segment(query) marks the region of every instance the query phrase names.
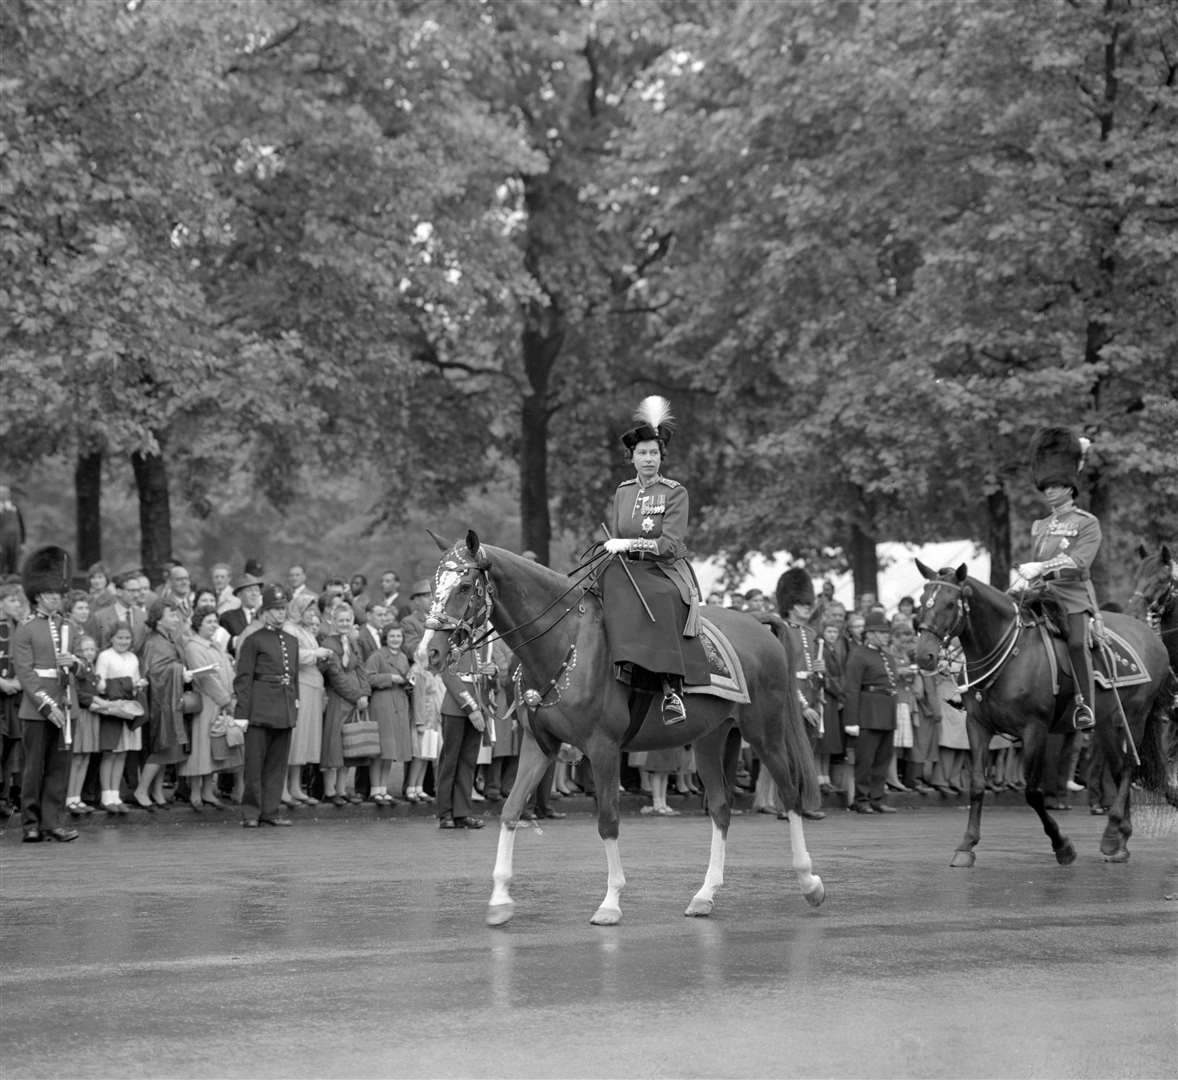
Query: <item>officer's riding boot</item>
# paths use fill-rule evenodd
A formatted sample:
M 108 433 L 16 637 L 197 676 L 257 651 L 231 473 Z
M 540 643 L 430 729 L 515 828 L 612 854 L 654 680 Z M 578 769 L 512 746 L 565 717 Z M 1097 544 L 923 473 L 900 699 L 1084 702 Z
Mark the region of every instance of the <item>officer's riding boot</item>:
M 663 687 L 662 716 L 664 725 L 673 725 L 683 722 L 686 718 L 686 711 L 683 699 L 679 690 L 682 681 L 671 676 L 663 679 Z
M 1081 613 L 1069 615 L 1068 622 L 1069 641 L 1068 646 L 1076 692 L 1076 703 L 1072 718 L 1073 728 L 1078 732 L 1092 729 L 1095 725 L 1094 709 L 1095 703 L 1095 682 L 1091 654 L 1087 646 L 1087 616 Z

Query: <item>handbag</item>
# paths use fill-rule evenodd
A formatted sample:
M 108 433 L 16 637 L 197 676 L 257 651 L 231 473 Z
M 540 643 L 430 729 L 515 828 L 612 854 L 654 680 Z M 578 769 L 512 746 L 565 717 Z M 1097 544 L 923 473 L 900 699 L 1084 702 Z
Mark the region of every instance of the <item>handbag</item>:
M 193 689 L 184 689 L 182 697 L 181 710 L 184 715 L 193 715 L 199 713 L 203 707 L 203 698 L 199 692 Z
M 438 728 L 428 727 L 420 733 L 420 759 L 430 761 L 437 760 L 440 754 L 441 744 L 441 733 Z
M 379 756 L 381 750 L 378 725 L 376 721 L 368 718 L 367 710 L 355 709 L 342 725 L 343 754 L 345 758 L 368 759 Z

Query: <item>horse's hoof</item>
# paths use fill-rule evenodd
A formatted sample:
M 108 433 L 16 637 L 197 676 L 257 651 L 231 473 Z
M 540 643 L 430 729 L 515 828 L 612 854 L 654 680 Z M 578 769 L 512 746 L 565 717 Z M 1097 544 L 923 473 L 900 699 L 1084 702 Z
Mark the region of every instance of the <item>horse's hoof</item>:
M 1127 848 L 1122 848 L 1114 852 L 1104 854 L 1104 861 L 1114 863 L 1125 863 L 1129 861 L 1130 853 Z
M 711 915 L 714 908 L 713 901 L 697 897 L 693 897 L 685 910 L 684 915 L 690 917 L 706 917 Z
M 970 868 L 974 866 L 976 859 L 974 851 L 955 851 L 949 865 L 954 868 Z
M 812 907 L 817 907 L 821 905 L 825 898 L 825 889 L 821 879 L 816 877 L 816 885 L 809 890 L 803 893 L 806 902 Z
M 1121 839 L 1119 832 L 1112 835 L 1103 835 L 1100 843 L 1100 851 L 1107 861 L 1111 861 L 1111 857 L 1115 855 L 1122 849 Z
M 1064 841 L 1055 852 L 1055 854 L 1058 864 L 1064 866 L 1072 864 L 1076 859 L 1076 851 L 1074 846 L 1069 839 Z
M 621 920 L 622 914 L 619 908 L 613 908 L 602 906 L 595 913 L 590 921 L 592 925 L 605 926 L 617 925 Z
M 486 920 L 487 926 L 499 926 L 504 925 L 512 919 L 514 912 L 514 901 L 505 903 L 488 905 Z

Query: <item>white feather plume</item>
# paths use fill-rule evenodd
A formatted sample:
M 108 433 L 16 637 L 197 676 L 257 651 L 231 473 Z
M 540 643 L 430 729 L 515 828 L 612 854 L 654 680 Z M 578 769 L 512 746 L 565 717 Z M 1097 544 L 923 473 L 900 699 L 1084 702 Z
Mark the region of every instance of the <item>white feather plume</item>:
M 651 395 L 641 401 L 634 414 L 634 419 L 649 426 L 657 431 L 661 426 L 673 430 L 674 418 L 670 410 L 670 402 L 664 397 L 657 395 Z

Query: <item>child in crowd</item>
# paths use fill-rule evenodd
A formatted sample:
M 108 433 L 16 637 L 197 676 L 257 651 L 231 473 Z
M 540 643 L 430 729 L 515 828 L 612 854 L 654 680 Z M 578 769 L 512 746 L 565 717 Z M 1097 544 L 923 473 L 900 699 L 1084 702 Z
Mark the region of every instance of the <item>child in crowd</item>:
M 100 718 L 89 709 L 97 690 L 97 678 L 94 667 L 98 655 L 97 642 L 89 635 L 80 638 L 77 653 L 79 662 L 75 672 L 76 690 L 72 711 L 73 733 L 72 751 L 65 806 L 73 816 L 90 814 L 93 808 L 83 802 L 81 795 L 92 754 L 100 750 Z
M 111 750 L 104 752 L 100 765 L 101 802 L 103 809 L 112 814 L 127 813 L 129 808 L 122 802 L 120 791 L 127 753 L 141 750 L 142 744 L 141 726 L 145 713 L 140 697 L 148 682 L 141 675 L 138 657 L 131 651 L 132 631 L 128 624 L 120 623 L 114 629 L 109 647 L 98 654 L 94 667 L 98 693 L 108 701 L 124 701 L 132 704 L 127 713 L 138 712 L 138 716 L 123 718 L 103 718 L 104 725 L 109 719 L 121 728 Z

